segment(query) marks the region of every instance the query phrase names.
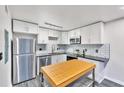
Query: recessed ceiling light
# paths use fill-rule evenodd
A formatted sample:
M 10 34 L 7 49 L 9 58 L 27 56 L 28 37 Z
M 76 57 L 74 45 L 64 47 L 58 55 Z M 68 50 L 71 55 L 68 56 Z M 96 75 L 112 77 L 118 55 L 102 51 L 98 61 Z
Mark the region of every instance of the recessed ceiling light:
M 123 10 L 124 10 L 124 6 L 122 7 L 119 8 Z

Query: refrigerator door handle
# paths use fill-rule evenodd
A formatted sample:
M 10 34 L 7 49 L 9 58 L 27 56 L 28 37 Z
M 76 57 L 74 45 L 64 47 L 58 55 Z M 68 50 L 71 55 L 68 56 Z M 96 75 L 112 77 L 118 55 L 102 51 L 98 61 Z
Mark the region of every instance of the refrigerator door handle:
M 16 63 L 17 67 L 16 65 L 17 69 L 16 68 L 17 71 L 17 82 L 21 81 L 20 80 L 20 76 L 19 67 L 19 56 L 17 56 L 17 65 Z

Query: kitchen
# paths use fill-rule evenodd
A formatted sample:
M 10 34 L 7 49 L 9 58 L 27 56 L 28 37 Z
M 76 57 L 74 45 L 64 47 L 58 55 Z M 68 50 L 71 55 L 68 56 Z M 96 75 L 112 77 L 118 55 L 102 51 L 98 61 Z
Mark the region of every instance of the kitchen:
M 31 6 L 26 5 L 22 6 L 15 5 L 9 6 L 0 6 L 1 17 L 0 19 L 3 20 L 0 24 L 3 24 L 0 29 L 2 30 L 0 38 L 0 44 L 4 44 L 0 49 L 0 57 L 1 61 L 0 66 L 1 71 L 6 69 L 8 71 L 5 73 L 3 73 L 3 77 L 0 78 L 0 86 L 26 87 L 51 87 L 51 84 L 41 71 L 41 67 L 52 65 L 63 64 L 72 60 L 78 60 L 88 62 L 96 65 L 95 70 L 95 87 L 123 87 L 124 83 L 123 77 L 124 77 L 121 73 L 117 72 L 122 70 L 119 69 L 123 69 L 123 64 L 121 63 L 123 56 L 122 48 L 123 44 L 118 41 L 123 41 L 123 28 L 124 20 L 123 18 L 124 14 L 120 8 L 121 6 L 61 6 Z M 75 81 L 70 83 L 67 87 L 84 87 L 91 86 L 92 76 L 92 71 L 88 71 L 84 76 L 79 78 Z M 110 14 L 115 13 L 115 10 L 119 15 L 114 15 L 110 17 Z M 119 45 L 120 48 L 116 49 L 116 45 Z M 117 33 L 118 29 L 120 29 L 121 33 Z M 93 11 L 94 15 L 90 12 L 88 11 Z M 10 32 L 6 33 L 3 32 Z

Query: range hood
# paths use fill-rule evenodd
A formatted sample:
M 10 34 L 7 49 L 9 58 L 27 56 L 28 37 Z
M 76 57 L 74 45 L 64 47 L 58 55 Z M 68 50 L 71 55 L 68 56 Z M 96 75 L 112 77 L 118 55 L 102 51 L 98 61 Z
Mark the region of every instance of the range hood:
M 58 37 L 50 36 L 48 36 L 48 39 L 51 40 L 58 40 Z

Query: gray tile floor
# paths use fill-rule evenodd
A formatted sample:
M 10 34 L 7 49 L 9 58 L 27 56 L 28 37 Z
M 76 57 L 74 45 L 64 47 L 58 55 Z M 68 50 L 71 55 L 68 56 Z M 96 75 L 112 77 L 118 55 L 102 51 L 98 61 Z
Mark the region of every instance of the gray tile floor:
M 14 87 L 42 87 L 40 76 L 37 76 L 36 78 L 29 81 L 24 82 L 20 84 L 14 85 Z M 90 79 L 85 77 L 86 78 L 83 77 L 79 79 L 67 86 L 68 87 L 85 87 L 92 81 Z M 95 85 L 97 87 L 123 87 L 123 86 L 108 80 L 105 79 L 101 82 L 103 83 L 98 84 L 97 82 Z M 47 83 L 49 82 L 44 82 L 46 83 L 43 85 L 48 86 L 50 87 L 50 84 Z

